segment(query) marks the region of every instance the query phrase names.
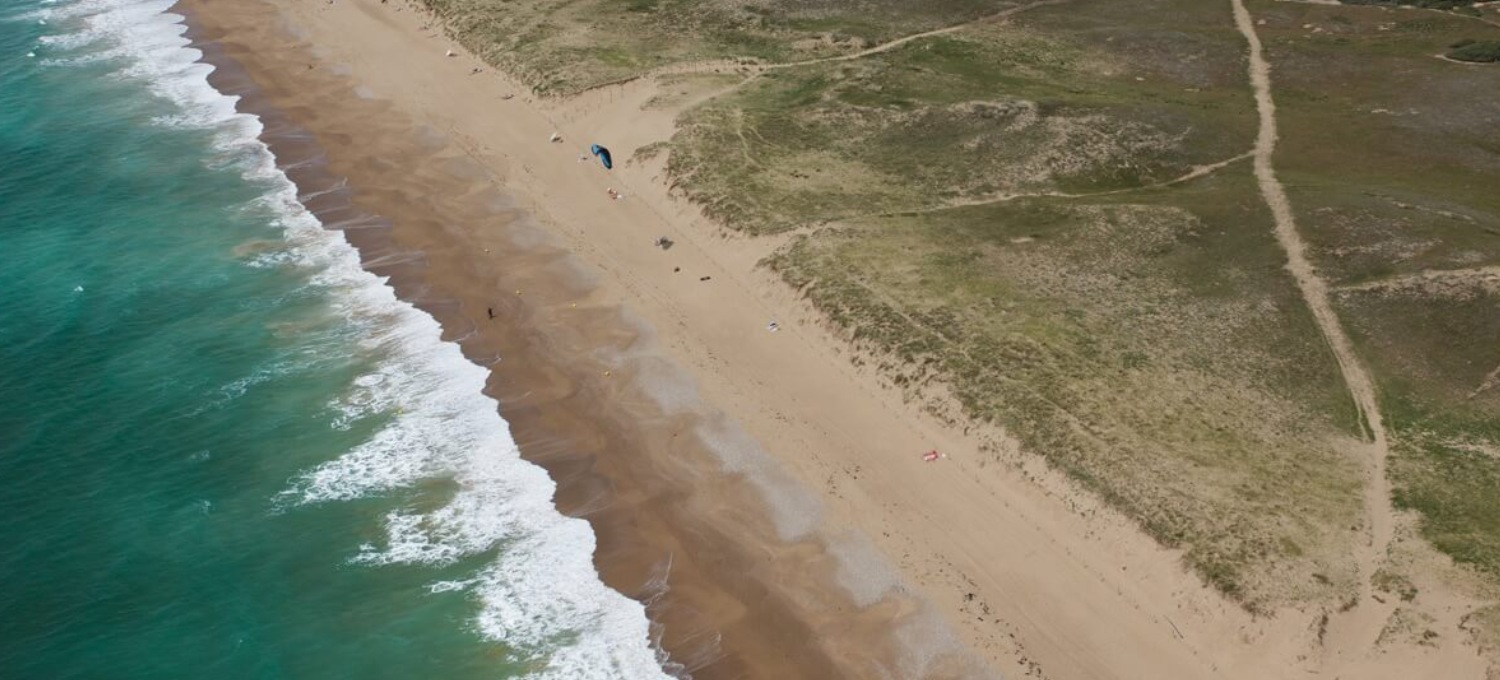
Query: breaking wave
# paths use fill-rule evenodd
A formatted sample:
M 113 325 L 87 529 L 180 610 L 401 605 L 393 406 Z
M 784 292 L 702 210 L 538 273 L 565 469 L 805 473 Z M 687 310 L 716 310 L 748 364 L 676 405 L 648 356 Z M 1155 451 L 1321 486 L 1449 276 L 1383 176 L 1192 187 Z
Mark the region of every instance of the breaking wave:
M 367 569 L 392 564 L 447 566 L 478 563 L 464 578 L 436 578 L 428 585 L 432 592 L 466 591 L 476 604 L 471 626 L 487 638 L 503 643 L 532 677 L 574 680 L 664 678 L 662 653 L 652 647 L 644 607 L 603 585 L 592 564 L 595 539 L 585 520 L 561 516 L 551 503 L 555 485 L 541 468 L 523 461 L 495 402 L 482 394 L 488 371 L 465 360 L 456 344 L 442 342 L 436 320 L 397 298 L 385 282 L 361 268 L 357 253 L 338 232 L 328 230 L 298 202 L 297 191 L 260 138 L 263 128 L 258 118 L 235 111 L 237 99 L 214 91 L 207 79 L 213 69 L 189 43 L 183 17 L 170 12 L 174 0 L 80 0 L 42 3 L 22 15 L 61 31 L 40 41 L 34 52 L 50 68 L 106 64 L 115 78 L 137 80 L 173 110 L 150 118 L 150 124 L 198 130 L 212 139 L 211 167 L 234 169 L 263 192 L 255 203 L 239 208 L 260 213 L 281 232 L 278 246 L 247 260 L 245 265 L 296 270 L 328 301 L 340 336 L 321 347 L 374 358 L 373 369 L 356 378 L 328 408 L 329 427 L 344 430 L 367 424 L 372 433 L 345 454 L 304 471 L 270 504 L 279 511 L 294 511 L 414 488 L 432 480 L 450 481 L 454 490 L 437 509 L 398 509 L 383 516 L 384 538 L 365 544 L 349 561 Z M 223 399 L 233 399 L 265 378 L 259 374 L 223 388 Z M 296 363 L 265 370 L 294 370 Z

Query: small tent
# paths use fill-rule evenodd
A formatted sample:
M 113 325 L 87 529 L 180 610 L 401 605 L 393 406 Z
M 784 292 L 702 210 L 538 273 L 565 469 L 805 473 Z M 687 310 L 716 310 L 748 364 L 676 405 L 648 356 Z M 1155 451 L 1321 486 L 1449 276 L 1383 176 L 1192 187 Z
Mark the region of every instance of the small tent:
M 591 145 L 591 151 L 600 161 L 606 169 L 612 169 L 612 158 L 608 149 L 598 144 Z

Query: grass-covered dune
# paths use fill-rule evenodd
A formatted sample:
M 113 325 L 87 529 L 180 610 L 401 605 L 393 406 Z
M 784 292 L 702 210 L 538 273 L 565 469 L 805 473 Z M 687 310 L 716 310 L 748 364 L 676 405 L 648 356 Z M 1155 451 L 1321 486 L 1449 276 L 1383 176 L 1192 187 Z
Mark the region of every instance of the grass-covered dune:
M 1263 3 L 1258 9 L 1266 23 L 1262 31 L 1277 71 L 1284 151 L 1276 158 L 1314 259 L 1332 288 L 1335 302 L 1378 380 L 1394 448 L 1391 472 L 1397 506 L 1419 511 L 1421 531 L 1433 544 L 1461 562 L 1500 581 L 1500 389 L 1500 224 L 1500 100 L 1477 93 L 1500 92 L 1500 69 L 1464 66 L 1433 58 L 1457 35 L 1477 34 L 1500 38 L 1500 31 L 1459 15 Z

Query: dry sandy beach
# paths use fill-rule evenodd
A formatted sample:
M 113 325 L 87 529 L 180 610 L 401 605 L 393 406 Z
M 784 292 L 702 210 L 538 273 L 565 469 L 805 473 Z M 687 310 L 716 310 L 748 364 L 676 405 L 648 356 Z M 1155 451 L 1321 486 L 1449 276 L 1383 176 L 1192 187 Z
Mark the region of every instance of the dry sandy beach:
M 471 359 L 493 366 L 490 386 L 526 455 L 558 479 L 560 508 L 589 518 L 600 538 L 596 563 L 608 584 L 647 603 L 666 650 L 696 678 L 1036 677 L 1057 678 L 1479 678 L 1485 662 L 1466 645 L 1375 651 L 1366 635 L 1322 647 L 1313 611 L 1254 617 L 1208 588 L 1133 525 L 1008 443 L 1002 432 L 944 424 L 851 360 L 850 350 L 795 293 L 756 263 L 783 241 L 728 235 L 671 192 L 658 159 L 632 159 L 633 149 L 669 137 L 677 108 L 642 107 L 661 91 L 651 78 L 593 91 L 571 101 L 542 100 L 461 50 L 424 11 L 404 2 L 369 0 L 183 0 L 182 6 L 219 69 L 216 87 L 253 94 L 242 106 L 268 116 L 268 141 L 323 222 L 344 229 L 372 271 L 389 276 L 399 295 L 434 314 Z M 593 141 L 614 150 L 614 171 L 579 157 Z M 1003 464 L 984 464 L 981 448 L 1000 448 Z M 920 455 L 931 449 L 947 456 L 929 464 Z

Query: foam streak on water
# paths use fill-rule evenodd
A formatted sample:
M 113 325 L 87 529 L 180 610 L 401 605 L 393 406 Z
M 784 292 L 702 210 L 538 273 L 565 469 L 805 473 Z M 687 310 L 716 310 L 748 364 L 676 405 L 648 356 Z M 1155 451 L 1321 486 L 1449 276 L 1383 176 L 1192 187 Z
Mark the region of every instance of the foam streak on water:
M 594 537 L 585 521 L 561 516 L 551 504 L 554 486 L 543 470 L 523 461 L 493 401 L 481 394 L 487 371 L 466 361 L 456 345 L 442 342 L 436 321 L 395 297 L 390 287 L 361 268 L 356 251 L 336 232 L 329 232 L 297 202 L 295 189 L 258 138 L 263 128 L 257 118 L 235 112 L 235 99 L 214 91 L 206 80 L 213 67 L 200 63 L 201 53 L 188 47 L 182 17 L 169 12 L 173 0 L 79 0 L 41 4 L 26 17 L 63 31 L 42 41 L 35 50 L 48 67 L 64 69 L 78 63 L 110 63 L 116 77 L 138 82 L 175 107 L 176 114 L 154 118 L 153 124 L 210 131 L 214 139 L 214 166 L 240 169 L 246 180 L 266 189 L 259 204 L 245 208 L 264 212 L 282 231 L 285 249 L 250 262 L 255 266 L 292 267 L 306 273 L 308 284 L 325 291 L 348 327 L 353 351 L 379 358 L 375 369 L 357 380 L 329 410 L 329 427 L 345 429 L 357 422 L 382 422 L 366 440 L 337 459 L 310 468 L 267 505 L 289 511 L 316 511 L 316 506 L 404 490 L 426 480 L 452 479 L 457 491 L 435 511 L 395 510 L 384 517 L 385 536 L 349 558 L 359 568 L 378 569 L 387 564 L 448 565 L 482 554 L 488 562 L 462 579 L 432 580 L 431 591 L 468 590 L 476 603 L 473 628 L 513 650 L 538 679 L 664 678 L 658 653 L 650 647 L 644 608 L 601 584 L 592 564 Z

